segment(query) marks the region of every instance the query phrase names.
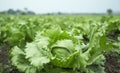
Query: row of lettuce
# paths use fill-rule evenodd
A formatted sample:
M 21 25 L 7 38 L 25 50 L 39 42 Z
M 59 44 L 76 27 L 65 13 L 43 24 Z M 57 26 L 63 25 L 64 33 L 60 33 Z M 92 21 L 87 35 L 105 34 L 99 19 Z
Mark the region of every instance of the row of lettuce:
M 11 47 L 10 54 L 11 60 L 11 64 L 16 67 L 19 71 L 27 73 L 73 73 L 77 72 L 94 73 L 105 73 L 104 62 L 105 62 L 105 58 L 104 54 L 108 52 L 113 51 L 119 53 L 120 53 L 120 21 L 119 17 L 115 16 L 114 17 L 108 16 L 56 16 L 11 16 L 13 15 L 6 16 L 1 15 L 0 20 L 0 42 L 2 43 L 6 43 Z

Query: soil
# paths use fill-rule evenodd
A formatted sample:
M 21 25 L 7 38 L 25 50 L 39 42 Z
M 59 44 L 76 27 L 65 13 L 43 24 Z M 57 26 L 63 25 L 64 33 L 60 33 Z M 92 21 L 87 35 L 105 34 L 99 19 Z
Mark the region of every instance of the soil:
M 106 73 L 120 73 L 120 54 L 114 53 L 116 52 L 112 52 L 110 53 L 105 55 L 106 59 L 105 65 L 105 69 Z
M 9 46 L 5 44 L 0 44 L 1 45 L 0 48 L 0 66 L 1 64 L 0 68 L 2 69 L 2 73 L 20 73 L 16 68 L 11 66 L 10 61 L 10 59 L 8 55 L 10 50 Z M 0 73 L 1 73 L 1 72 L 0 71 Z

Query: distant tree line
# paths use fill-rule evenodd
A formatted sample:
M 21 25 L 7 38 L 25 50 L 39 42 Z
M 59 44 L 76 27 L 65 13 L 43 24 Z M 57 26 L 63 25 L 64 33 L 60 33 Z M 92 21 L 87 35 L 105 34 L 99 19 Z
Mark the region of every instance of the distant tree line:
M 26 8 L 23 9 L 25 10 L 16 9 L 18 10 L 9 9 L 5 11 L 1 11 L 0 14 L 10 14 L 23 15 L 33 15 L 37 14 L 33 11 L 29 10 Z M 106 13 L 63 13 L 59 11 L 59 12 L 45 13 L 45 15 L 67 15 L 71 14 L 69 15 L 74 14 L 79 15 L 79 14 L 83 15 L 87 15 L 91 14 L 95 15 L 96 14 L 106 14 L 111 15 L 116 14 L 120 14 L 120 12 L 116 13 L 115 12 L 114 14 L 112 9 L 108 9 L 107 8 Z M 44 13 L 43 12 L 43 14 L 44 14 Z
M 27 9 L 28 8 L 24 8 L 24 10 L 16 9 L 18 10 L 9 9 L 5 11 L 1 11 L 0 14 L 12 14 L 23 15 L 27 15 L 27 14 L 31 15 L 35 15 L 35 12 L 32 11 Z

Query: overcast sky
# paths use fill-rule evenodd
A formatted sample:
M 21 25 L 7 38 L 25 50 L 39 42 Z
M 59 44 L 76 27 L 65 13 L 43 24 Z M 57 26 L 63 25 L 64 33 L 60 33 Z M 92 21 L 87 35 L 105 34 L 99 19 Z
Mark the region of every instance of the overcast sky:
M 37 13 L 41 13 L 56 12 L 64 12 L 73 13 L 77 13 L 81 12 L 81 13 L 85 12 L 94 13 L 101 13 L 106 12 L 106 9 L 110 8 L 114 11 L 120 11 L 120 0 L 0 0 L 0 11 L 6 10 L 10 8 L 14 9 L 14 10 L 18 9 L 22 9 L 23 10 L 24 8 L 28 8 L 28 10 L 31 10 Z

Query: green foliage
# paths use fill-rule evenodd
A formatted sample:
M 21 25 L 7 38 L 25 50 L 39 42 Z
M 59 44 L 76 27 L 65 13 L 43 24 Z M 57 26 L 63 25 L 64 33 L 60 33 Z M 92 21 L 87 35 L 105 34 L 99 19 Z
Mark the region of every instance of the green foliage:
M 78 43 L 79 41 L 80 40 L 76 41 L 72 40 L 74 39 L 78 40 L 72 36 L 69 32 L 65 31 L 63 31 L 60 29 L 56 28 L 55 30 L 51 30 L 43 31 L 43 33 L 37 33 L 37 36 L 36 36 L 34 41 L 30 43 L 27 43 L 25 49 L 22 51 L 16 47 L 12 51 L 11 53 L 13 57 L 12 59 L 13 65 L 18 66 L 16 67 L 22 71 L 25 71 L 26 68 L 20 66 L 16 64 L 16 63 L 20 62 L 16 60 L 14 62 L 14 56 L 17 56 L 18 54 L 18 59 L 22 60 L 23 61 L 21 58 L 19 58 L 22 53 L 24 60 L 28 61 L 29 62 L 28 66 L 30 65 L 36 73 L 36 70 L 40 70 L 44 68 L 44 65 L 47 65 L 49 62 L 51 66 L 52 65 L 62 68 L 71 68 L 75 70 L 81 69 L 81 71 L 87 71 L 87 66 L 94 64 L 97 60 L 102 59 L 101 56 L 103 51 L 105 51 L 111 48 L 110 44 L 106 42 L 108 41 L 106 39 L 105 37 L 103 32 L 103 34 L 97 31 L 93 30 L 93 32 L 91 32 L 90 42 L 88 42 L 89 45 L 86 51 L 84 52 L 82 52 L 82 48 L 80 43 Z M 20 53 L 17 53 L 16 49 L 19 50 Z M 94 70 L 91 69 L 89 70 L 94 72 Z M 69 35 L 65 37 L 64 36 L 64 35 Z M 97 28 L 96 30 L 98 30 Z M 97 37 L 97 41 L 96 39 Z M 84 44 L 83 42 L 82 44 Z M 101 66 L 100 67 L 101 69 Z
M 116 51 L 120 53 L 118 49 L 120 49 L 119 43 L 120 41 L 119 37 L 117 36 L 118 39 L 113 42 L 110 41 L 114 39 L 112 39 L 106 36 L 110 36 L 112 34 L 109 32 L 119 30 L 119 22 L 120 20 L 116 17 L 117 18 L 106 19 L 107 17 L 105 18 L 107 21 L 102 22 L 98 20 L 91 19 L 91 16 L 87 16 L 87 19 L 79 16 L 35 16 L 37 17 L 31 16 L 8 16 L 8 18 L 2 16 L 3 18 L 0 29 L 0 41 L 10 43 L 8 44 L 12 46 L 10 53 L 11 61 L 12 65 L 16 67 L 19 71 L 27 73 L 78 73 L 76 72 L 85 73 L 105 73 L 104 63 L 105 61 L 104 52 L 108 52 L 115 48 L 117 49 L 113 51 Z M 6 23 L 4 22 L 8 20 Z

